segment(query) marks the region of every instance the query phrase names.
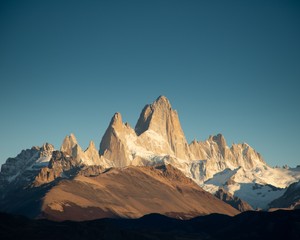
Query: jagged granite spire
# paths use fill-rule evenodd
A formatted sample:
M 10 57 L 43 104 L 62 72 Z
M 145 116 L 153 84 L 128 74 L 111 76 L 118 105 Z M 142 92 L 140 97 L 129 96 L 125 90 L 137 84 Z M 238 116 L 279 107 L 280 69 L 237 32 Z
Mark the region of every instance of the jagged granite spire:
M 151 105 L 146 105 L 142 111 L 135 127 L 135 131 L 138 136 L 142 134 L 146 131 L 151 130 L 162 136 L 167 142 L 174 153 L 175 156 L 182 159 L 190 159 L 190 154 L 189 149 L 183 130 L 182 130 L 178 115 L 176 110 L 173 110 L 169 101 L 165 96 L 159 96 Z
M 135 127 L 135 132 L 136 130 L 137 135 L 140 135 L 147 130 L 151 128 L 156 128 L 155 124 L 157 123 L 161 123 L 161 122 L 166 120 L 167 115 L 171 115 L 172 110 L 171 105 L 168 99 L 164 96 L 160 96 L 151 104 L 147 104 L 142 111 Z M 159 122 L 156 121 L 156 123 L 154 122 L 155 120 L 159 120 Z M 153 117 L 156 118 L 160 118 L 158 119 L 153 119 Z M 155 129 L 158 130 L 160 129 Z
M 75 136 L 72 132 L 70 135 L 65 137 L 61 146 L 60 151 L 67 153 L 68 155 L 72 155 L 72 151 L 75 146 L 76 145 L 78 144 Z
M 111 120 L 109 125 L 101 141 L 100 146 L 99 154 L 104 156 L 103 157 L 105 158 L 111 161 L 112 161 L 114 166 L 123 167 L 129 165 L 130 163 L 129 157 L 127 151 L 126 145 L 120 138 L 120 134 L 122 134 L 122 130 L 127 127 L 123 124 L 122 119 L 122 117 L 120 113 L 115 113 Z
M 100 160 L 100 158 L 98 150 L 97 150 L 95 145 L 93 141 L 90 141 L 88 148 L 85 150 L 84 155 L 85 153 L 85 158 L 89 161 L 90 165 L 95 165 L 99 164 Z

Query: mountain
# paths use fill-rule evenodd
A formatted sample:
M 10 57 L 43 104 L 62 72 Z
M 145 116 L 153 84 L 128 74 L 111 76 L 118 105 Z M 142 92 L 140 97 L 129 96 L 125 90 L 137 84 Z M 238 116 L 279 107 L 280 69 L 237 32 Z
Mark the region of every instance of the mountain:
M 225 138 L 221 133 L 211 137 L 204 141 L 194 141 L 188 144 L 181 126 L 178 115 L 166 97 L 161 96 L 152 103 L 144 107 L 134 129 L 127 123 L 123 123 L 121 113 L 114 114 L 97 150 L 92 140 L 85 151 L 80 147 L 74 135 L 66 136 L 59 150 L 55 150 L 51 144 L 45 144 L 41 147 L 35 147 L 22 151 L 17 157 L 7 159 L 6 163 L 2 165 L 0 175 L 0 209 L 4 211 L 23 214 L 32 217 L 48 217 L 52 219 L 91 219 L 95 216 L 100 217 L 137 217 L 153 212 L 185 218 L 216 212 L 234 215 L 237 211 L 202 190 L 203 189 L 242 211 L 252 209 L 267 209 L 272 201 L 288 194 L 287 187 L 300 180 L 300 168 L 272 168 L 263 160 L 262 156 L 246 143 L 227 145 Z M 205 205 L 202 199 L 210 199 Z M 165 170 L 158 168 L 165 165 Z M 191 204 L 187 203 L 187 195 Z
M 183 175 L 180 171 L 169 165 L 163 165 L 155 167 L 136 167 L 132 166 L 124 168 L 113 168 L 99 174 L 85 175 L 79 174 L 72 179 L 60 181 L 57 185 L 49 190 L 44 196 L 41 211 L 44 218 L 56 220 L 86 220 L 109 217 L 112 218 L 137 218 L 150 213 L 158 213 L 177 218 L 184 219 L 211 213 L 220 213 L 230 215 L 234 215 L 240 212 L 203 190 L 191 180 Z
M 270 208 L 275 208 L 275 209 L 279 208 L 298 209 L 300 208 L 300 181 L 299 181 L 292 184 L 288 187 L 283 195 L 277 199 L 273 200 L 269 205 Z
M 101 141 L 99 154 L 112 161 L 112 166 L 121 167 L 131 165 L 152 165 L 162 161 L 161 160 L 166 157 L 171 156 L 182 159 L 189 159 L 191 154 L 183 132 L 181 128 L 177 113 L 176 111 L 172 110 L 171 106 L 167 98 L 161 95 L 153 104 L 145 105 L 134 130 L 127 123 L 123 124 L 121 113 L 116 113 L 113 117 Z
M 299 226 L 300 218 L 300 210 L 290 211 L 263 212 L 256 211 L 245 212 L 233 217 L 216 214 L 194 218 L 190 220 L 180 220 L 156 214 L 150 214 L 138 219 L 102 219 L 90 221 L 78 222 L 73 221 L 55 222 L 47 220 L 34 220 L 19 216 L 11 215 L 0 213 L 0 230 L 0 239 L 50 239 L 65 240 L 70 239 L 74 240 L 81 239 L 101 239 L 105 240 L 138 239 L 145 240 L 168 239 L 182 239 L 197 240 L 201 239 L 214 240 L 237 240 L 241 239 L 250 240 L 254 239 L 259 240 L 266 240 L 270 239 L 274 240 L 281 239 L 291 240 L 300 239 L 300 230 Z
M 151 104 L 144 107 L 134 129 L 130 127 L 126 122 L 124 125 L 120 112 L 114 115 L 100 144 L 100 149 L 99 153 L 110 162 L 110 166 L 121 167 L 130 165 L 139 166 L 149 166 L 162 163 L 170 164 L 180 170 L 188 177 L 192 179 L 207 191 L 213 194 L 218 191 L 219 188 L 223 188 L 231 194 L 247 202 L 254 208 L 260 208 L 267 209 L 270 202 L 275 199 L 283 195 L 287 186 L 300 179 L 300 169 L 289 169 L 273 168 L 267 165 L 260 154 L 255 151 L 248 143 L 234 144 L 231 147 L 227 146 L 226 140 L 222 134 L 211 136 L 205 141 L 194 141 L 188 144 L 185 137 L 176 111 L 172 109 L 171 105 L 166 97 L 161 96 Z
M 39 173 L 40 169 L 48 165 L 50 160 L 52 157 L 52 153 L 54 150 L 54 146 L 46 142 L 42 147 L 32 147 L 31 149 L 23 150 L 14 158 L 8 158 L 5 163 L 1 166 L 0 179 L 0 188 L 2 195 L 7 191 L 15 188 L 20 185 L 25 186 L 29 185 L 33 181 L 35 176 Z
M 181 172 L 170 165 L 163 165 L 152 167 L 139 167 L 131 166 L 123 168 L 114 168 L 106 169 L 96 165 L 90 166 L 84 165 L 74 158 L 61 151 L 54 151 L 48 166 L 41 169 L 31 185 L 19 185 L 8 191 L 1 201 L 0 207 L 1 211 L 24 215 L 33 218 L 45 218 L 58 221 L 67 220 L 74 220 L 78 221 L 109 217 L 114 218 L 137 218 L 150 213 L 159 213 L 176 218 L 184 219 L 211 213 L 220 213 L 230 215 L 238 215 L 239 211 L 203 190 L 194 182 Z
M 80 162 L 85 165 L 102 165 L 105 161 L 101 156 L 100 157 L 93 141 L 90 141 L 88 148 L 84 151 L 82 149 L 79 145 L 76 138 L 73 133 L 69 135 L 71 136 L 66 136 L 61 146 L 60 151 L 65 153 L 70 156 L 71 156 L 79 162 Z
M 237 197 L 233 196 L 233 195 L 226 191 L 222 188 L 218 188 L 220 189 L 214 194 L 216 197 L 230 205 L 241 212 L 250 211 L 254 209 L 246 202 Z
M 163 147 L 158 144 L 163 150 L 163 154 L 168 153 L 177 157 L 181 159 L 189 159 L 191 155 L 186 139 L 180 124 L 177 112 L 173 110 L 169 101 L 166 97 L 160 96 L 153 104 L 147 105 L 144 108 L 139 118 L 135 127 L 135 131 L 138 137 L 148 133 L 155 133 L 152 135 L 150 134 L 150 137 L 157 137 L 159 142 L 160 141 L 164 143 Z M 156 146 L 151 145 L 151 149 L 153 152 L 157 152 Z

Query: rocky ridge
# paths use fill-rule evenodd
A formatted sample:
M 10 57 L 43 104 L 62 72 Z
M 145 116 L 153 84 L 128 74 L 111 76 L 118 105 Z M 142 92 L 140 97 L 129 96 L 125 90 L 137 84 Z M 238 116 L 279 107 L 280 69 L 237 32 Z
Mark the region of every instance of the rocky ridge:
M 294 209 L 300 209 L 300 181 L 299 181 L 292 184 L 288 187 L 283 195 L 277 199 L 276 199 L 269 204 L 269 207 L 275 209 L 281 208 Z
M 271 201 L 282 196 L 290 184 L 300 179 L 300 169 L 286 169 L 272 168 L 265 163 L 261 155 L 246 143 L 234 144 L 229 148 L 223 135 L 219 134 L 210 137 L 204 141 L 194 141 L 188 144 L 181 126 L 177 112 L 173 110 L 170 103 L 166 97 L 161 96 L 151 104 L 146 105 L 142 111 L 134 129 L 127 123 L 123 123 L 121 113 L 114 114 L 100 144 L 99 153 L 92 141 L 84 152 L 73 134 L 65 138 L 59 151 L 54 151 L 53 145 L 45 144 L 42 148 L 34 147 L 29 150 L 25 150 L 15 158 L 9 159 L 3 164 L 0 176 L 0 184 L 3 188 L 12 183 L 16 185 L 18 179 L 28 179 L 27 183 L 33 182 L 33 186 L 41 186 L 57 179 L 71 179 L 81 173 L 93 175 L 113 167 L 122 168 L 129 166 L 144 166 L 171 165 L 182 172 L 185 176 L 193 180 L 207 191 L 214 194 L 221 188 L 232 195 L 248 202 L 254 208 L 266 208 Z
M 246 202 L 237 197 L 234 196 L 222 188 L 219 188 L 219 189 L 214 195 L 221 200 L 227 203 L 233 207 L 241 212 L 248 211 L 250 211 L 254 209 Z
M 8 158 L 6 162 L 1 166 L 0 179 L 0 189 L 3 194 L 10 188 L 15 188 L 19 186 L 26 186 L 29 184 L 31 184 L 34 178 L 43 167 L 47 166 L 52 156 L 54 150 L 54 146 L 46 142 L 42 147 L 32 147 L 31 149 L 23 150 L 14 158 Z

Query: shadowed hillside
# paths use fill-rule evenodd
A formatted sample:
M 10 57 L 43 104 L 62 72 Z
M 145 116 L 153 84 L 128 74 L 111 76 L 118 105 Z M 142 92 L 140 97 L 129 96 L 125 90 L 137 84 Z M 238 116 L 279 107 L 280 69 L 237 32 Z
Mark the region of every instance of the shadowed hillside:
M 214 214 L 195 218 L 190 220 L 179 220 L 156 214 L 147 215 L 139 219 L 104 219 L 82 222 L 74 222 L 70 221 L 60 222 L 54 222 L 47 220 L 32 220 L 22 217 L 4 214 L 0 214 L 0 239 L 70 239 L 74 240 L 81 239 L 145 239 L 149 240 L 154 239 L 207 239 L 209 240 L 244 239 L 248 240 L 257 239 L 300 239 L 300 210 L 293 211 L 259 212 L 244 212 L 234 217 L 230 217 L 225 215 Z

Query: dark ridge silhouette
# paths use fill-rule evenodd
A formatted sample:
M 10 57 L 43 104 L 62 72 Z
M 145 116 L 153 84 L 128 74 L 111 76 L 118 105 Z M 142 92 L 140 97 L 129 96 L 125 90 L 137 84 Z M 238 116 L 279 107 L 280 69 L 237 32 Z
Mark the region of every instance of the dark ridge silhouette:
M 70 239 L 74 240 L 81 239 L 117 239 L 145 239 L 149 240 L 154 239 L 194 239 L 223 240 L 229 239 L 233 240 L 242 239 L 250 240 L 271 239 L 283 239 L 287 240 L 292 239 L 300 239 L 300 210 L 286 211 L 281 210 L 273 212 L 255 212 L 253 211 L 245 212 L 233 217 L 217 214 L 213 214 L 188 220 L 180 220 L 157 214 L 150 214 L 138 219 L 104 219 L 81 222 L 66 221 L 62 222 L 55 222 L 47 220 L 34 220 L 19 216 L 0 213 L 0 239 Z

